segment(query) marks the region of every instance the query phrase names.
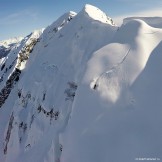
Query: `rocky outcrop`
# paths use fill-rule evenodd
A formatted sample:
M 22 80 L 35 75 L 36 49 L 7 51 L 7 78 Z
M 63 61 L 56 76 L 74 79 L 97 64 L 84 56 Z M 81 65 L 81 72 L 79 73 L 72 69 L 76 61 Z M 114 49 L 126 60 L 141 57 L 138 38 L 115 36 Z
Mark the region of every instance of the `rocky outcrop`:
M 5 101 L 8 97 L 11 91 L 14 86 L 15 83 L 16 85 L 16 83 L 19 79 L 19 77 L 21 73 L 21 71 L 20 70 L 16 68 L 12 74 L 7 81 L 5 86 L 4 87 L 1 91 L 0 94 L 0 109 L 2 106 L 5 102 Z

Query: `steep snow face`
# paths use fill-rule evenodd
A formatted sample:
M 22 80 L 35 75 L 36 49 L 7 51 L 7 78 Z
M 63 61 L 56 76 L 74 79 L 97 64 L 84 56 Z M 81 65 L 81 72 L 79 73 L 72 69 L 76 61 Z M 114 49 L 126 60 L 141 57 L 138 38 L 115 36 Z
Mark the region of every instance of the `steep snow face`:
M 113 37 L 117 29 L 117 27 L 111 24 L 100 21 L 96 21 L 95 17 L 90 17 L 83 13 L 84 9 L 76 15 L 74 12 L 70 12 L 63 15 L 55 22 L 44 30 L 43 33 L 37 42 L 32 51 L 27 47 L 32 43 L 27 41 L 25 48 L 22 48 L 18 56 L 19 56 L 15 66 L 18 70 L 13 74 L 19 77 L 18 82 L 10 93 L 5 103 L 3 102 L 1 109 L 1 116 L 6 116 L 3 114 L 7 113 L 9 122 L 1 128 L 4 133 L 4 145 L 3 149 L 4 155 L 0 156 L 3 161 L 9 162 L 13 161 L 20 162 L 41 162 L 60 161 L 61 156 L 64 146 L 61 135 L 64 132 L 70 118 L 73 102 L 75 98 L 76 92 L 84 73 L 87 63 L 94 52 L 109 43 Z M 98 17 L 98 11 L 95 16 Z M 11 102 L 13 106 L 9 106 Z M 30 57 L 27 56 L 30 52 Z
M 120 28 L 116 27 L 111 19 L 99 9 L 91 5 L 87 5 L 78 14 L 71 12 L 65 14 L 44 30 L 36 31 L 22 40 L 20 44 L 13 49 L 1 63 L 1 69 L 0 116 L 0 146 L 0 161 L 7 162 L 77 162 L 110 162 L 134 162 L 136 158 L 142 157 L 147 158 L 155 157 L 161 160 L 162 144 L 162 130 L 161 126 L 162 122 L 161 114 L 162 96 L 162 78 L 159 72 L 162 68 L 162 47 L 161 43 L 162 37 L 162 29 L 156 25 L 154 18 L 152 18 L 153 26 L 147 19 L 139 18 L 131 18 L 126 20 Z
M 0 82 L 0 123 L 2 124 L 0 127 L 0 139 L 4 139 L 0 143 L 0 148 L 4 148 L 0 150 L 0 161 L 5 161 L 5 156 L 3 156 L 7 153 L 8 149 L 8 143 L 10 139 L 11 135 L 11 131 L 14 126 L 16 117 L 13 112 L 13 106 L 15 102 L 17 99 L 17 92 L 18 94 L 17 87 L 17 83 L 19 80 L 21 74 L 22 66 L 28 59 L 30 54 L 31 54 L 34 47 L 37 42 L 38 44 L 39 38 L 42 32 L 42 30 L 39 31 L 36 31 L 27 36 L 20 42 L 15 44 L 11 49 L 7 55 L 7 56 L 2 59 L 1 60 Z
M 42 30 L 37 30 L 35 31 L 29 35 L 25 37 L 22 41 L 13 45 L 8 52 L 8 54 L 4 57 L 1 60 L 0 83 L 0 89 L 2 89 L 5 85 L 8 79 L 16 67 L 17 68 L 21 70 L 23 69 L 26 63 L 26 61 L 29 57 L 29 56 L 33 49 L 34 44 L 36 43 L 42 32 Z
M 18 55 L 17 63 L 16 64 L 16 68 L 20 69 L 18 70 L 22 70 L 26 67 L 25 66 L 30 54 L 31 54 L 33 50 L 35 45 L 39 42 L 41 38 L 41 34 L 42 34 L 44 29 L 39 29 L 41 30 L 36 30 L 29 35 L 29 39 L 26 40 L 25 44 L 19 52 Z
M 96 162 L 100 161 L 104 162 L 111 161 L 119 162 L 123 161 L 128 162 L 133 162 L 138 158 L 157 158 L 158 160 L 162 159 L 162 127 L 161 129 L 162 119 L 161 117 L 162 111 L 161 107 L 162 103 L 162 77 L 159 73 L 162 66 L 162 28 L 152 28 L 147 21 L 145 22 L 140 19 L 131 19 L 122 25 L 122 26 L 116 33 L 111 43 L 108 44 L 94 53 L 89 60 L 81 83 L 79 86 L 73 107 L 71 117 L 66 132 L 63 136 L 64 149 L 61 158 L 61 162 L 76 162 L 91 161 Z
M 44 32 L 43 39 L 46 44 L 48 43 L 48 40 L 49 42 L 51 38 L 60 30 L 70 22 L 73 18 L 74 17 L 77 15 L 75 12 L 71 11 L 67 13 L 66 13 L 57 19 L 54 23 L 47 27 L 45 31 Z

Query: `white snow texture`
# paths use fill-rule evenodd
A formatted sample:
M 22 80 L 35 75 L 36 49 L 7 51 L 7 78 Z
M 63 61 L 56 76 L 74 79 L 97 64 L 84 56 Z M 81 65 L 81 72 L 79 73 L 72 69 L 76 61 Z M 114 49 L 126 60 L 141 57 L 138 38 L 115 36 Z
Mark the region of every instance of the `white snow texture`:
M 162 76 L 160 72 L 162 68 L 162 17 L 132 17 L 124 19 L 123 23 L 121 27 L 116 26 L 112 19 L 96 7 L 87 4 L 78 14 L 71 11 L 65 14 L 45 29 L 38 30 L 33 32 L 24 38 L 16 38 L 0 42 L 0 52 L 2 49 L 3 54 L 0 59 L 0 64 L 1 68 L 0 75 L 0 162 L 133 162 L 139 158 L 152 159 L 162 161 Z

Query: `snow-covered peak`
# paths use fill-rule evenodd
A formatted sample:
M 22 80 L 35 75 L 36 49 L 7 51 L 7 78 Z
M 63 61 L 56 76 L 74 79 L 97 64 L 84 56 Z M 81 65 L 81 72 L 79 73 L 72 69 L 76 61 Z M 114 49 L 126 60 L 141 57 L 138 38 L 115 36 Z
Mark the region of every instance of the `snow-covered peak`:
M 33 31 L 31 37 L 35 38 L 39 38 L 42 33 L 43 33 L 44 29 L 43 27 L 42 29 L 38 29 Z
M 12 44 L 14 44 L 19 42 L 24 38 L 22 37 L 13 37 L 15 38 L 11 38 L 6 40 L 0 41 L 0 46 L 8 47 Z
M 59 31 L 67 24 L 78 14 L 72 11 L 70 11 L 66 13 L 61 16 L 55 21 L 44 30 L 43 39 L 44 43 L 47 44 L 50 39 Z
M 123 25 L 119 28 L 113 25 L 112 19 L 108 17 L 99 9 L 90 5 L 85 5 L 84 9 L 77 14 L 71 11 L 63 15 L 44 30 L 38 30 L 25 37 L 21 42 L 10 47 L 10 49 L 2 49 L 3 56 L 0 61 L 0 124 L 0 162 L 71 162 L 100 161 L 105 162 L 110 161 L 121 162 L 134 162 L 135 158 L 140 156 L 149 157 L 157 157 L 158 160 L 162 159 L 162 149 L 161 145 L 162 123 L 161 113 L 162 97 L 162 75 L 158 75 L 162 68 L 162 29 L 151 26 L 161 21 L 160 19 L 148 18 L 143 19 L 139 18 L 135 18 L 125 21 Z
M 23 37 L 13 37 L 15 38 L 11 38 L 7 40 L 0 41 L 0 59 L 6 56 L 7 56 L 7 55 L 10 51 L 13 47 L 14 49 L 14 46 L 19 45 L 17 44 L 21 44 L 20 43 L 23 39 Z
M 75 16 L 77 13 L 73 11 L 70 11 L 68 12 L 70 16 Z
M 48 27 L 47 30 L 50 28 L 56 27 L 54 28 L 61 26 L 62 26 L 66 23 L 64 22 L 70 21 L 73 17 L 77 15 L 78 14 L 72 11 L 70 11 L 66 13 L 61 16 Z
M 101 22 L 104 23 L 112 25 L 115 25 L 112 19 L 109 17 L 102 11 L 98 8 L 92 5 L 88 4 L 86 4 L 81 12 L 84 13 L 86 13 L 89 17 L 93 19 Z

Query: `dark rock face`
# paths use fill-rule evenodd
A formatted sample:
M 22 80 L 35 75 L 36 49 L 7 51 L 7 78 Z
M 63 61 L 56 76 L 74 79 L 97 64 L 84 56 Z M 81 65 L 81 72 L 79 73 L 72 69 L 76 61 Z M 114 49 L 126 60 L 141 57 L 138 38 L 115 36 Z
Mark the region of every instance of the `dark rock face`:
M 14 119 L 13 112 L 10 118 L 9 125 L 8 123 L 8 128 L 6 136 L 5 141 L 4 154 L 7 154 L 7 148 L 9 140 L 10 140 L 11 132 L 13 125 L 12 127 Z
M 2 90 L 1 89 L 0 96 L 0 109 L 2 106 L 5 102 L 5 101 L 8 97 L 10 93 L 14 86 L 15 83 L 16 85 L 16 83 L 19 79 L 19 77 L 21 73 L 21 71 L 20 70 L 16 68 L 12 74 L 7 81 L 6 84 Z
M 8 48 L 4 47 L 5 46 L 0 46 L 0 59 L 6 56 L 7 56 L 7 55 L 10 51 L 12 49 Z

